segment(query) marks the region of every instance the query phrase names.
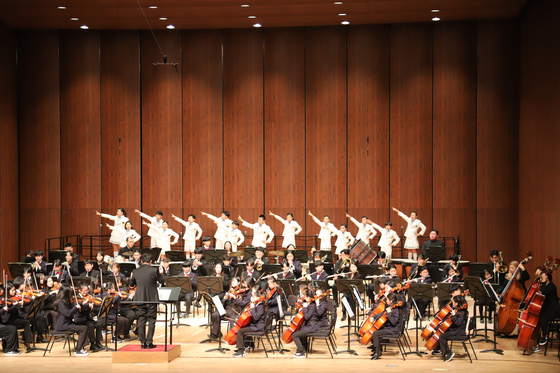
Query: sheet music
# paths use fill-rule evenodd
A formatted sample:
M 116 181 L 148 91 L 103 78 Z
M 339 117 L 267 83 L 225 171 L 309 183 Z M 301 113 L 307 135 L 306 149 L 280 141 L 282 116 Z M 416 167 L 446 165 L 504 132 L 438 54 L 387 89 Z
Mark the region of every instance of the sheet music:
M 226 314 L 226 312 L 224 308 L 222 303 L 217 295 L 211 297 L 217 310 L 218 311 L 220 316 L 222 316 Z
M 348 316 L 348 317 L 350 320 L 353 316 L 354 318 L 354 313 L 352 309 L 352 308 L 348 302 L 347 298 L 343 297 L 342 300 L 342 302 L 347 312 Z
M 279 315 L 280 319 L 282 319 L 284 318 L 284 314 L 282 304 L 282 300 L 280 295 L 278 295 L 277 298 L 277 303 L 279 307 Z
M 362 311 L 364 308 L 364 304 L 362 300 L 359 292 L 357 287 L 353 286 L 352 289 L 353 292 L 355 297 L 358 302 L 359 307 Z

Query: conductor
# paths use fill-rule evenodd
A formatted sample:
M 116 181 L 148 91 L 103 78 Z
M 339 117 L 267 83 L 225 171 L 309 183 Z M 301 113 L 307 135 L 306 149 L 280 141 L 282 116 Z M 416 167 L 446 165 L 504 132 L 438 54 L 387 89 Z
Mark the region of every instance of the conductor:
M 151 302 L 159 300 L 157 288 L 157 283 L 163 284 L 165 280 L 163 275 L 157 268 L 151 267 L 152 258 L 150 254 L 143 254 L 141 258 L 141 266 L 132 272 L 130 280 L 130 286 L 137 286 L 134 298 L 135 301 L 142 301 Z M 138 334 L 141 344 L 141 349 L 151 349 L 156 347 L 153 343 L 153 338 L 157 314 L 157 304 L 152 303 L 148 304 L 142 304 L 138 306 Z M 148 332 L 147 337 L 145 332 L 146 323 L 148 323 Z

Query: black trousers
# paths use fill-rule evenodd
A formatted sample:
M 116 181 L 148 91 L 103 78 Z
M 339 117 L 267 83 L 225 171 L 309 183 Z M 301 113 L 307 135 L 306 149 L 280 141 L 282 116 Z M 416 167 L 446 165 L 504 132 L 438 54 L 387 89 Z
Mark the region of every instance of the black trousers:
M 190 313 L 192 301 L 194 294 L 193 292 L 189 293 L 181 293 L 178 298 L 177 303 L 177 312 L 181 312 L 180 303 L 180 302 L 184 300 L 186 305 L 186 313 Z
M 560 316 L 560 311 L 549 311 L 540 316 L 539 322 L 542 332 L 542 336 L 547 336 L 548 332 L 548 326 L 549 322 Z
M 211 316 L 212 324 L 212 332 L 210 332 L 214 335 L 219 335 L 221 328 L 221 318 L 218 312 L 214 311 Z M 234 310 L 232 307 L 226 307 L 226 312 L 225 316 L 229 321 L 229 329 L 233 328 L 235 325 L 235 321 L 238 315 Z
M 381 351 L 381 347 L 380 343 L 381 339 L 385 337 L 386 336 L 395 334 L 396 333 L 387 330 L 381 329 L 374 332 L 373 331 L 372 338 L 372 342 L 374 346 L 377 353 L 379 354 Z
M 102 341 L 102 331 L 104 323 L 102 324 L 93 320 L 89 319 L 86 320 L 82 322 L 75 322 L 76 325 L 85 325 L 87 328 L 87 332 L 89 343 L 100 342 Z
M 0 338 L 2 338 L 2 343 L 5 353 L 7 352 L 18 351 L 18 345 L 17 328 L 12 325 L 6 325 L 0 329 Z
M 64 331 L 70 331 L 74 332 L 78 334 L 78 340 L 76 346 L 76 351 L 79 351 L 83 349 L 86 344 L 88 340 L 88 326 L 84 325 L 76 325 L 70 328 L 64 329 Z
M 122 316 L 108 315 L 108 322 L 113 323 L 116 321 L 116 325 L 114 335 L 118 336 L 125 335 L 129 335 L 129 329 L 126 329 L 126 325 L 128 324 L 128 319 Z M 95 328 L 103 328 L 106 323 L 105 318 L 99 318 L 95 324 Z
M 297 347 L 297 352 L 302 354 L 306 353 L 307 345 L 307 335 L 312 332 L 303 330 L 299 330 L 291 335 L 293 336 L 292 337 L 294 342 Z
M 375 302 L 375 295 L 374 291 L 375 289 L 375 285 L 373 281 L 370 284 L 365 287 L 365 291 L 368 296 L 370 299 L 372 304 L 376 303 Z
M 38 335 L 42 335 L 45 334 L 46 330 L 46 316 L 44 312 L 40 311 L 34 317 L 27 319 L 31 322 L 30 323 L 35 325 L 35 330 Z
M 251 327 L 246 327 L 238 330 L 237 335 L 237 339 L 236 348 L 238 349 L 242 349 L 245 347 L 244 344 L 244 333 L 250 332 L 254 332 L 253 331 Z
M 31 324 L 29 320 L 27 319 L 17 319 L 13 321 L 12 325 L 19 329 L 23 329 L 23 339 L 25 343 L 33 343 L 33 334 L 31 328 Z
M 458 336 L 464 336 L 465 334 L 465 330 L 461 330 L 460 329 L 456 330 L 449 330 L 440 335 L 439 340 L 439 348 L 443 353 L 444 355 L 450 351 L 448 345 L 448 339 L 449 337 Z
M 129 332 L 131 328 L 134 321 L 138 319 L 139 313 L 138 308 L 133 308 L 135 309 L 130 309 L 122 310 L 120 314 L 128 320 L 125 330 L 127 332 L 124 334 L 129 334 Z
M 157 315 L 157 304 L 146 304 L 138 306 L 138 337 L 142 343 L 149 343 L 153 342 L 153 336 L 154 334 Z M 148 331 L 146 335 L 146 324 L 148 324 Z

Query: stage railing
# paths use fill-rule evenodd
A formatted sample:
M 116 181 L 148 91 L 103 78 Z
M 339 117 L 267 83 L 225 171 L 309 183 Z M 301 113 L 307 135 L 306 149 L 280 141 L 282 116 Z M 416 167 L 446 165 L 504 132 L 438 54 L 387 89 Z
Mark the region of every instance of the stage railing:
M 70 235 L 68 236 L 57 237 L 49 238 L 45 239 L 45 254 L 47 257 L 47 253 L 51 251 L 56 251 L 63 250 L 66 243 L 71 243 L 75 249 L 76 254 L 81 254 L 81 244 L 80 246 L 81 241 L 79 235 Z

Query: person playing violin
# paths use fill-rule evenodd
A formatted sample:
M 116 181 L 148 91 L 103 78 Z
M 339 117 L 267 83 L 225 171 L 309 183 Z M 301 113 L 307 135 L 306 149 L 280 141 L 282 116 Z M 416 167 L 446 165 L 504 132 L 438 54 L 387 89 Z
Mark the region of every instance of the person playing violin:
M 73 291 L 70 286 L 62 285 L 59 291 L 55 303 L 55 309 L 58 313 L 57 318 L 57 323 L 55 329 L 57 331 L 71 331 L 78 334 L 78 340 L 76 344 L 75 356 L 86 356 L 90 354 L 84 349 L 87 340 L 88 334 L 88 326 L 84 325 L 78 325 L 73 322 L 73 316 L 81 310 L 82 306 L 80 305 L 72 299 L 73 295 Z
M 24 344 L 27 350 L 26 353 L 33 351 L 31 345 L 33 342 L 33 334 L 31 328 L 31 324 L 24 309 L 24 302 L 26 297 L 13 285 L 17 283 L 14 279 L 14 284 L 7 284 L 7 296 L 15 301 L 11 306 L 8 306 L 6 311 L 9 316 L 8 318 L 4 317 L 5 324 L 14 326 L 17 328 L 23 328 L 23 338 Z
M 448 342 L 449 337 L 464 336 L 466 335 L 466 329 L 468 318 L 468 309 L 462 309 L 466 304 L 465 298 L 461 295 L 457 295 L 452 298 L 452 304 L 453 310 L 450 317 L 452 324 L 446 331 L 439 336 L 439 346 L 440 354 L 443 355 L 444 362 L 449 362 L 454 356 L 456 354 L 449 349 Z
M 123 300 L 125 300 L 118 289 L 113 282 L 107 284 L 106 292 L 103 293 L 102 298 L 105 299 L 106 297 L 113 296 L 112 305 L 107 316 L 107 321 L 112 323 L 116 323 L 116 329 L 114 333 L 112 338 L 111 343 L 115 342 L 120 343 L 127 339 L 130 339 L 129 330 L 131 330 L 126 327 L 129 326 L 129 321 L 125 316 L 117 315 L 116 310 L 118 304 Z M 103 326 L 106 325 L 105 318 L 98 318 L 96 325 L 96 329 L 99 325 Z
M 90 352 L 97 352 L 105 349 L 101 344 L 103 337 L 102 330 L 104 325 L 93 320 L 93 314 L 94 304 L 86 299 L 89 294 L 89 286 L 83 282 L 78 285 L 78 291 L 77 296 L 81 305 L 81 309 L 73 316 L 73 320 L 76 325 L 84 325 L 87 327 L 88 337 L 90 344 Z
M 560 317 L 560 305 L 556 286 L 552 281 L 552 272 L 542 272 L 540 275 L 541 286 L 540 291 L 545 297 L 542 307 L 539 320 L 542 335 L 539 341 L 539 345 L 544 345 L 547 343 L 548 327 L 550 321 Z
M 278 298 L 281 296 L 281 289 L 277 282 L 276 277 L 272 276 L 268 278 L 267 299 L 267 312 L 272 313 L 278 318 L 279 313 L 279 309 L 282 305 Z
M 182 265 L 183 271 L 177 276 L 182 277 L 189 277 L 190 279 L 192 291 L 188 293 L 184 292 L 181 292 L 178 298 L 177 303 L 177 308 L 180 314 L 180 303 L 183 299 L 185 301 L 186 311 L 183 315 L 185 317 L 189 317 L 190 310 L 191 308 L 192 300 L 194 293 L 197 289 L 197 278 L 196 274 L 192 270 L 192 261 L 188 258 Z
M 250 324 L 247 326 L 238 330 L 237 335 L 237 339 L 236 350 L 232 357 L 243 357 L 245 353 L 245 333 L 252 332 L 261 332 L 264 330 L 266 313 L 265 311 L 266 307 L 265 304 L 266 300 L 261 301 L 265 296 L 264 292 L 259 285 L 255 285 L 251 290 L 250 307 L 250 313 L 252 317 Z
M 16 356 L 20 354 L 18 348 L 19 348 L 17 328 L 15 325 L 11 325 L 7 324 L 2 321 L 3 317 L 9 312 L 9 308 L 6 304 L 5 299 L 2 303 L 0 310 L 0 337 L 2 341 L 4 348 L 5 355 L 10 356 Z
M 306 358 L 307 346 L 307 334 L 319 331 L 318 314 L 317 310 L 320 300 L 313 300 L 313 293 L 306 289 L 303 292 L 304 303 L 302 305 L 302 310 L 304 318 L 303 324 L 298 331 L 294 332 L 292 335 L 293 340 L 297 348 L 296 353 L 292 356 L 295 358 Z
M 391 308 L 394 304 L 399 301 L 397 294 L 392 293 L 387 296 L 387 306 L 386 310 L 387 320 L 380 329 L 373 332 L 372 336 L 372 340 L 373 344 L 371 349 L 374 350 L 372 354 L 371 360 L 378 360 L 381 356 L 381 341 L 385 336 L 397 334 L 399 330 L 399 321 L 401 321 L 401 315 L 399 307 Z M 373 319 L 381 317 L 383 313 L 376 315 L 372 315 Z
M 358 280 L 362 278 L 358 270 L 357 264 L 353 261 L 350 265 L 350 274 L 343 278 L 354 280 Z M 347 293 L 344 293 L 343 298 L 347 300 L 352 309 L 354 314 L 356 313 L 356 303 L 354 298 L 351 294 Z M 345 321 L 346 319 L 346 309 L 344 306 L 342 309 L 342 316 L 341 321 Z

